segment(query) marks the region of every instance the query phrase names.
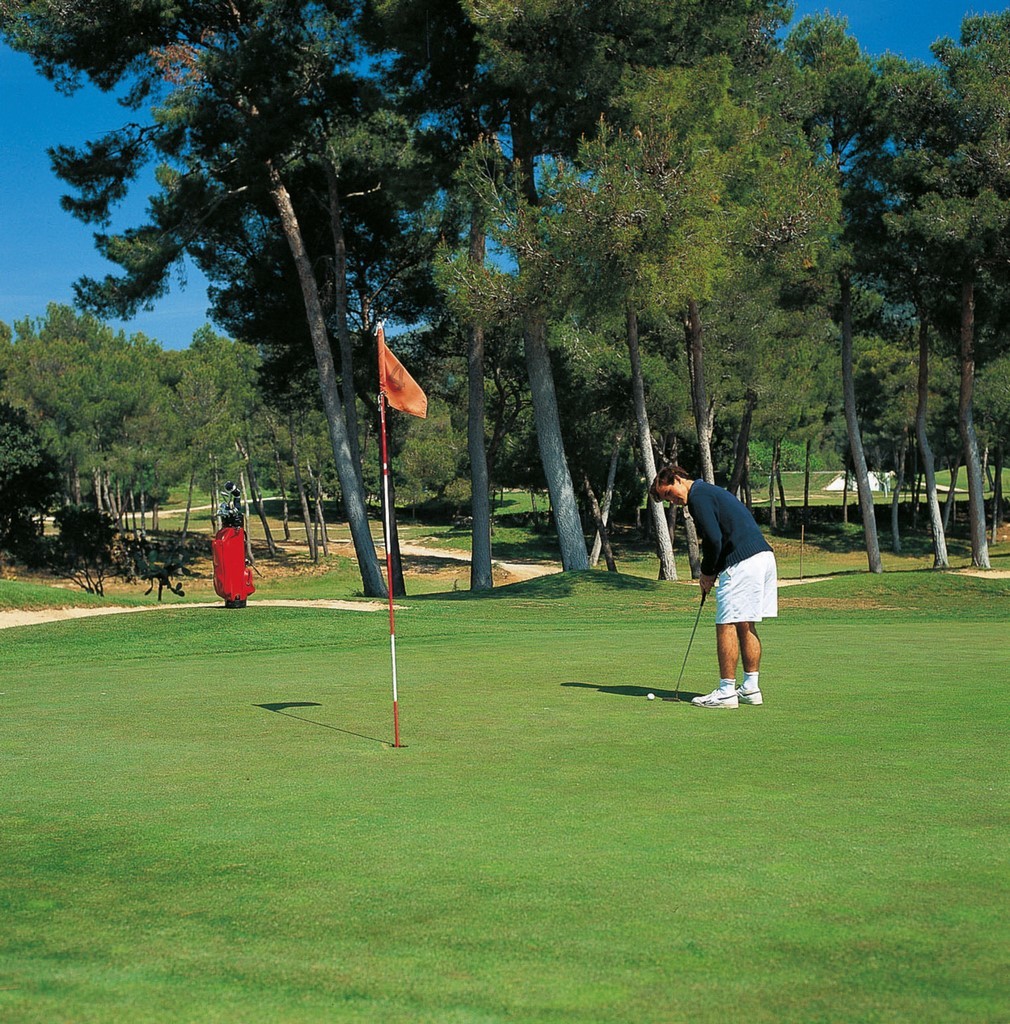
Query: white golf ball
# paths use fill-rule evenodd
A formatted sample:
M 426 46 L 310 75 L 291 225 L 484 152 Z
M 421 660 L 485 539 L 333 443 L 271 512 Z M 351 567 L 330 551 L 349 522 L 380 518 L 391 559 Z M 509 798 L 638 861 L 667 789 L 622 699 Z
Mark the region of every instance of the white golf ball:
M 650 700 L 654 700 L 655 698 L 655 694 L 651 692 L 647 694 L 647 699 Z

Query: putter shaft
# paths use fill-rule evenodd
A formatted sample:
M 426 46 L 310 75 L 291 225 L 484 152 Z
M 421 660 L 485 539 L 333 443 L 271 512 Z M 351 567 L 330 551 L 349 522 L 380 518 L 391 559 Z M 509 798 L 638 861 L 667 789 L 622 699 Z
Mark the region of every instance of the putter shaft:
M 700 616 L 707 596 L 707 592 L 703 591 L 695 621 L 677 682 L 673 700 L 679 700 L 679 691 L 682 679 L 698 625 L 700 620 Z

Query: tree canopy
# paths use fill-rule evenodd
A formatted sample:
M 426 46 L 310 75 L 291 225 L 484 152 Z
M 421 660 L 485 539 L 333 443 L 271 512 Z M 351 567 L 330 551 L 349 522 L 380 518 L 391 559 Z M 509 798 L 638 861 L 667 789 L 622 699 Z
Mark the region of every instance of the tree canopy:
M 52 164 L 68 188 L 64 209 L 96 229 L 96 246 L 119 271 L 77 282 L 78 312 L 54 306 L 42 323 L 19 323 L 1 345 L 0 383 L 54 453 L 74 503 L 89 490 L 114 507 L 116 485 L 155 503 L 170 479 L 211 480 L 221 465 L 248 465 L 253 441 L 297 453 L 305 425 L 320 415 L 367 593 L 385 593 L 367 520 L 372 476 L 362 453 L 374 429 L 374 326 L 387 319 L 435 398 L 433 423 L 405 426 L 401 452 L 416 471 L 400 490 L 413 498 L 470 494 L 482 586 L 491 585 L 486 498 L 503 474 L 547 487 L 565 568 L 584 568 L 592 485 L 606 473 L 615 436 L 638 439 L 631 462 L 640 502 L 657 459 L 684 458 L 750 496 L 746 454 L 752 434 L 776 453 L 787 439 L 837 453 L 856 470 L 870 569 L 880 569 L 868 472 L 903 466 L 912 431 L 929 473 L 937 456 L 968 466 L 975 561 L 985 565 L 984 453 L 1003 444 L 997 367 L 1006 350 L 1004 267 L 1010 191 L 1005 165 L 1010 15 L 967 16 L 959 40 L 941 40 L 933 66 L 865 55 L 841 18 L 805 18 L 785 36 L 786 6 L 769 0 L 678 0 L 674 3 L 462 0 L 187 0 L 169 5 L 139 0 L 29 0 L 0 10 L 0 33 L 65 92 L 87 81 L 121 96 L 125 123 L 77 147 L 53 141 Z M 113 334 L 96 317 L 126 316 L 159 298 L 185 256 L 211 279 L 214 317 L 244 348 L 206 329 L 180 359 L 161 352 L 149 339 Z M 157 181 L 143 224 L 112 232 L 112 212 L 153 162 Z M 956 364 L 958 403 L 940 402 L 935 381 Z M 466 453 L 462 449 L 462 378 L 467 378 Z M 931 522 L 939 565 L 944 559 L 935 514 Z

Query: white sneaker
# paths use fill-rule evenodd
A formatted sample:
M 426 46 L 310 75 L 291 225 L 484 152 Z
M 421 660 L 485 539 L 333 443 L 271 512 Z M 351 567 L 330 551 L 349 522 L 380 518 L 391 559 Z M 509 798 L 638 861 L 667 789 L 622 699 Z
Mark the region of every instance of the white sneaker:
M 695 706 L 707 708 L 737 708 L 739 703 L 737 693 L 738 692 L 732 691 L 727 694 L 717 689 L 708 694 L 693 698 L 691 703 Z
M 760 705 L 763 703 L 763 697 L 759 688 L 751 691 L 745 692 L 742 686 L 736 689 L 736 694 L 739 704 Z

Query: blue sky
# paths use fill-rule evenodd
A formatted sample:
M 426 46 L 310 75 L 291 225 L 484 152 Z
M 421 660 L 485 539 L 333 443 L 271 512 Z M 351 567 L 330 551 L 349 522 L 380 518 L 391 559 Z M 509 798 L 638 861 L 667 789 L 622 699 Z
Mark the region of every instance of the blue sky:
M 117 268 L 105 262 L 94 249 L 91 226 L 84 225 L 60 208 L 59 201 L 64 189 L 51 171 L 46 148 L 58 144 L 80 144 L 124 123 L 129 115 L 111 98 L 90 87 L 69 98 L 56 93 L 52 85 L 34 71 L 28 59 L 0 44 L 0 271 L 0 320 L 10 324 L 27 317 L 41 317 L 49 301 L 72 303 L 72 283 L 82 275 L 101 277 Z M 974 10 L 997 10 L 1003 7 L 974 8 L 957 0 L 840 0 L 831 2 L 795 1 L 796 16 L 827 11 L 847 17 L 851 32 L 869 54 L 892 52 L 928 60 L 930 43 L 945 34 L 957 38 L 962 14 Z M 131 322 L 113 324 L 131 333 L 140 331 L 169 348 L 186 347 L 194 331 L 207 321 L 206 280 L 193 268 L 186 269 L 184 281 L 173 281 L 170 293 L 150 312 L 139 313 Z M 139 183 L 112 227 L 123 228 L 142 222 L 146 194 Z

